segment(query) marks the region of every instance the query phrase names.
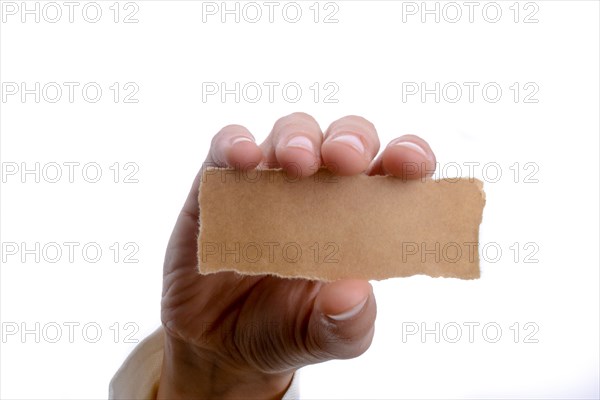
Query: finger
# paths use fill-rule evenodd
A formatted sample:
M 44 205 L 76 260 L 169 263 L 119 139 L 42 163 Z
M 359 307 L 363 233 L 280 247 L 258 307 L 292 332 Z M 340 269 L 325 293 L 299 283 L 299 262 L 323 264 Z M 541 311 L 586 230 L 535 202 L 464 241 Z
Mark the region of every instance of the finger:
M 289 173 L 297 177 L 309 176 L 316 172 L 321 164 L 321 153 L 320 153 L 323 134 L 319 125 L 313 117 L 305 113 L 296 112 L 281 118 L 276 122 L 269 136 L 261 146 L 265 154 L 265 166 L 271 168 L 280 167 Z
M 376 129 L 372 123 L 362 117 L 356 116 L 346 116 L 332 123 L 326 131 L 324 140 L 321 150 L 324 164 L 333 172 L 340 175 L 354 175 L 362 172 L 366 170 L 372 160 L 378 152 L 380 144 Z
M 194 270 L 197 263 L 197 244 L 196 240 L 199 227 L 198 222 L 199 214 L 198 193 L 201 176 L 204 169 L 209 166 L 220 167 L 235 167 L 239 169 L 247 169 L 257 167 L 262 157 L 262 152 L 256 144 L 252 135 L 247 129 L 239 125 L 228 125 L 219 131 L 213 138 L 209 152 L 205 162 L 195 178 L 186 200 L 178 218 L 167 248 L 167 254 L 177 254 L 177 260 L 165 260 L 165 269 L 191 265 Z
M 436 158 L 428 143 L 423 139 L 414 135 L 405 135 L 391 141 L 380 156 L 373 162 L 368 172 L 369 175 L 392 175 L 404 179 L 421 179 L 434 174 L 436 166 Z
M 368 349 L 372 341 L 374 333 L 374 325 L 376 314 L 376 303 L 371 285 L 366 281 L 349 279 L 332 282 L 323 286 L 316 297 L 309 327 L 309 349 L 323 361 L 330 359 L 344 359 L 356 357 Z
M 238 125 L 229 125 L 220 130 L 213 139 L 206 160 L 195 178 L 186 200 L 179 215 L 168 244 L 164 262 L 163 277 L 163 295 L 161 305 L 161 318 L 165 327 L 170 334 L 179 337 L 193 337 L 197 330 L 189 322 L 189 312 L 182 313 L 183 308 L 179 305 L 189 302 L 194 303 L 197 310 L 209 310 L 203 314 L 209 319 L 223 311 L 221 307 L 216 306 L 210 299 L 224 287 L 229 287 L 231 282 L 240 281 L 234 273 L 226 273 L 203 275 L 198 274 L 198 259 L 199 205 L 198 201 L 199 187 L 203 171 L 206 167 L 236 167 L 242 169 L 252 168 L 258 164 L 262 157 L 262 152 L 247 129 Z
M 213 138 L 207 159 L 207 163 L 219 167 L 234 167 L 238 169 L 253 169 L 258 165 L 262 158 L 262 151 L 257 145 L 253 136 L 245 127 L 238 125 L 228 125 L 220 130 Z
M 239 125 L 228 125 L 221 129 L 213 138 L 211 142 L 211 147 L 206 159 L 193 184 L 181 213 L 197 219 L 199 214 L 198 199 L 198 191 L 201 175 L 204 169 L 209 166 L 220 167 L 234 167 L 240 169 L 251 169 L 256 167 L 260 162 L 262 158 L 262 152 L 255 142 L 253 135 L 244 127 Z

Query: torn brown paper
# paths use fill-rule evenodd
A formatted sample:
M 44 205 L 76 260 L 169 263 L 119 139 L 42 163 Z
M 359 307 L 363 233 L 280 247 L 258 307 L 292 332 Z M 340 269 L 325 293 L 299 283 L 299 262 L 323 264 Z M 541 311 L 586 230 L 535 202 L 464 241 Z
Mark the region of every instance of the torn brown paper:
M 272 274 L 284 277 L 301 277 L 310 279 L 333 280 L 344 278 L 382 279 L 423 274 L 435 277 L 449 277 L 472 279 L 479 277 L 478 235 L 485 199 L 481 181 L 473 179 L 418 180 L 408 181 L 392 177 L 359 175 L 350 177 L 338 177 L 323 169 L 313 176 L 301 179 L 290 177 L 280 170 L 261 170 L 243 171 L 228 169 L 210 168 L 204 171 L 200 186 L 200 231 L 198 247 L 199 271 L 204 274 L 233 269 L 243 274 Z

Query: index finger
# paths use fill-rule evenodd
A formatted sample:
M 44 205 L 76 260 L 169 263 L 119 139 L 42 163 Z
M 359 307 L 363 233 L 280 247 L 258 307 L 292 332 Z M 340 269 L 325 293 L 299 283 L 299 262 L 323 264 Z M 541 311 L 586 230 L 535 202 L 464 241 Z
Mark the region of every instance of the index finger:
M 240 125 L 228 125 L 221 129 L 213 138 L 211 142 L 211 147 L 206 159 L 196 177 L 183 207 L 182 212 L 197 219 L 199 214 L 198 203 L 198 192 L 201 176 L 204 170 L 208 167 L 231 167 L 243 170 L 252 169 L 256 167 L 262 159 L 263 155 L 261 150 L 256 143 L 254 137 L 249 130 Z

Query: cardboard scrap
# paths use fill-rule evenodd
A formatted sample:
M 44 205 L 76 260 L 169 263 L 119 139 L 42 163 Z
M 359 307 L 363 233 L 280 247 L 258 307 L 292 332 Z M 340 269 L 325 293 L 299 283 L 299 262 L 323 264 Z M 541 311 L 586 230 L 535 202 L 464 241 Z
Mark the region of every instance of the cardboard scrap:
M 280 276 L 324 280 L 334 280 L 343 278 L 382 279 L 423 274 L 435 277 L 451 277 L 465 279 L 479 278 L 478 235 L 485 199 L 481 181 L 475 179 L 405 180 L 393 177 L 360 175 L 348 177 L 335 176 L 324 168 L 312 176 L 301 179 L 289 176 L 280 170 L 260 170 L 244 171 L 209 167 L 204 171 L 200 187 L 200 231 L 198 247 L 199 272 L 206 273 L 233 270 L 245 274 L 272 274 Z

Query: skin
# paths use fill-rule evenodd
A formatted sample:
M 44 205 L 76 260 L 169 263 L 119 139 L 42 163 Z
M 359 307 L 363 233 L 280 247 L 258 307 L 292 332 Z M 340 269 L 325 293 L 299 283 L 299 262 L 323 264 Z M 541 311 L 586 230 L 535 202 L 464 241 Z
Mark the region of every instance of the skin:
M 367 350 L 373 340 L 376 311 L 376 302 L 370 282 L 360 280 L 341 280 L 329 283 L 297 279 L 284 279 L 266 275 L 245 277 L 230 271 L 203 276 L 197 273 L 197 240 L 199 208 L 197 198 L 200 172 L 196 178 L 175 225 L 165 256 L 161 317 L 165 332 L 164 360 L 157 395 L 159 399 L 199 398 L 206 399 L 233 399 L 237 398 L 280 399 L 286 391 L 296 370 L 307 365 L 335 359 L 349 359 L 360 355 Z M 435 157 L 427 142 L 417 136 L 407 135 L 393 140 L 377 158 L 380 145 L 375 126 L 360 116 L 347 116 L 333 122 L 323 135 L 317 122 L 309 114 L 295 113 L 278 119 L 264 143 L 258 145 L 250 132 L 241 125 L 228 125 L 214 136 L 205 164 L 243 169 L 280 167 L 296 176 L 309 177 L 323 164 L 339 175 L 384 174 L 406 179 L 421 178 L 434 173 Z

